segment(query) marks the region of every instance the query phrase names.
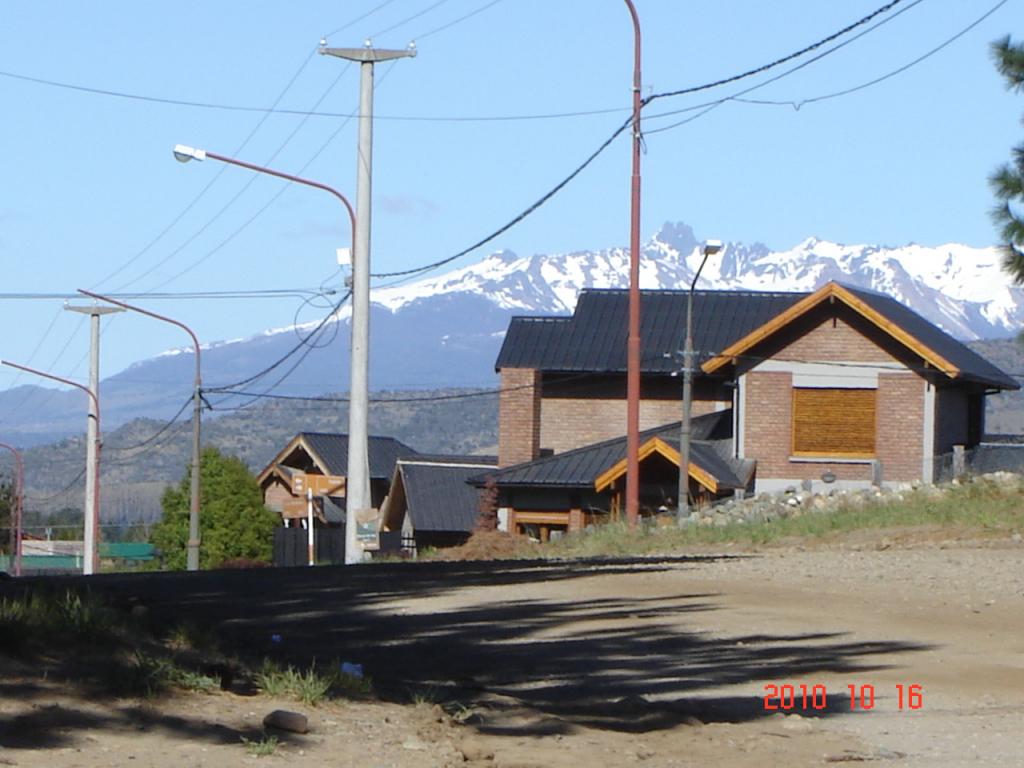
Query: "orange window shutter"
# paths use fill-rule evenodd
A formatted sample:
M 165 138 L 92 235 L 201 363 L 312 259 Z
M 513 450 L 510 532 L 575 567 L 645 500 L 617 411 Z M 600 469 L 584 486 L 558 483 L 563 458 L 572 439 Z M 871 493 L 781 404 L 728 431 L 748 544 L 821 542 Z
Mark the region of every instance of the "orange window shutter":
M 793 450 L 796 455 L 865 458 L 875 456 L 876 414 L 877 389 L 813 388 L 794 388 L 793 393 Z

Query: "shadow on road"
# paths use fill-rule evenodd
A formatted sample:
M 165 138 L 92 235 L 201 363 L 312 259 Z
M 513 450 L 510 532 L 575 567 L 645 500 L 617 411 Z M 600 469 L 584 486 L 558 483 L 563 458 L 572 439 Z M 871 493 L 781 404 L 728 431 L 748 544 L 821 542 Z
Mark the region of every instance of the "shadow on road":
M 760 696 L 720 696 L 713 689 L 747 684 L 759 694 L 762 681 L 788 682 L 811 675 L 863 672 L 885 668 L 880 656 L 928 649 L 922 644 L 895 641 L 853 642 L 843 633 L 766 634 L 754 631 L 734 636 L 709 635 L 698 630 L 699 616 L 718 609 L 715 593 L 683 593 L 641 598 L 625 594 L 613 575 L 647 575 L 705 566 L 708 558 L 674 558 L 660 561 L 640 560 L 565 562 L 407 563 L 365 566 L 92 577 L 88 586 L 119 606 L 145 605 L 149 622 L 159 629 L 185 621 L 217 631 L 223 649 L 255 663 L 267 656 L 295 665 L 344 661 L 361 663 L 382 698 L 403 702 L 418 698 L 455 702 L 482 714 L 476 724 L 484 732 L 522 736 L 557 733 L 581 726 L 640 733 L 670 728 L 685 722 L 741 722 L 768 716 Z M 542 590 L 559 598 L 528 598 L 525 586 L 595 578 L 605 579 L 610 593 L 599 598 L 601 581 Z M 801 714 L 825 717 L 837 710 L 831 697 L 828 709 Z M 10 733 L 14 724 L 0 720 L 0 733 Z M 49 580 L 49 584 L 80 584 L 77 579 Z

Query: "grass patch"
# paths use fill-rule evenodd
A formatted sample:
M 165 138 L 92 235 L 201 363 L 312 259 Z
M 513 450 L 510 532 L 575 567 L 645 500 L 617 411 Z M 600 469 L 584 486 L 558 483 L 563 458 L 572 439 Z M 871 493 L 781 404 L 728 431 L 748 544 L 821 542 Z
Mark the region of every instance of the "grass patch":
M 130 630 L 128 619 L 88 592 L 82 593 L 71 590 L 60 592 L 35 590 L 16 597 L 0 599 L 0 647 L 12 652 L 31 652 L 41 647 L 54 645 L 69 646 L 92 646 L 126 636 Z
M 291 665 L 283 667 L 266 658 L 254 677 L 254 681 L 263 692 L 269 695 L 293 698 L 310 705 L 315 705 L 327 699 L 340 697 L 354 698 L 368 695 L 372 689 L 372 684 L 369 678 L 348 674 L 340 670 L 340 663 L 336 662 L 327 668 L 317 668 L 315 660 L 305 672 Z
M 189 622 L 185 622 L 174 625 L 167 634 L 164 641 L 167 646 L 173 650 L 181 651 L 214 652 L 218 647 L 218 637 L 212 629 L 198 626 Z
M 179 666 L 171 659 L 142 652 L 137 650 L 131 657 L 128 667 L 128 672 L 120 682 L 120 689 L 122 693 L 143 695 L 153 697 L 166 692 L 171 689 L 209 693 L 219 688 L 219 682 L 210 677 Z
M 734 544 L 760 546 L 796 540 L 825 540 L 856 531 L 901 528 L 931 527 L 979 537 L 1007 535 L 1024 530 L 1024 495 L 1020 486 L 981 478 L 965 484 L 940 488 L 927 488 L 884 496 L 877 500 L 864 495 L 852 494 L 833 510 L 800 509 L 798 514 L 763 522 L 731 522 L 725 525 L 695 525 L 660 527 L 639 526 L 631 530 L 625 523 L 612 523 L 568 536 L 542 547 L 537 554 L 550 557 L 626 556 L 670 552 L 694 546 Z
M 280 743 L 278 737 L 273 735 L 264 735 L 261 739 L 257 740 L 241 737 L 241 741 L 250 755 L 256 757 L 264 757 L 273 755 L 276 751 Z

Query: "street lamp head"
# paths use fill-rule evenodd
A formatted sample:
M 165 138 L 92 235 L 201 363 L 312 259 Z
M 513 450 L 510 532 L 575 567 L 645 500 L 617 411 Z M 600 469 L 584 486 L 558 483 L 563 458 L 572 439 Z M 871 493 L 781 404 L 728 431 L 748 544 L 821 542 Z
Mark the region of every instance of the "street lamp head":
M 176 160 L 183 163 L 188 162 L 193 159 L 201 161 L 206 158 L 206 151 L 180 144 L 176 144 L 173 150 L 173 154 Z
M 722 240 L 711 239 L 706 241 L 703 247 L 703 255 L 707 256 L 714 255 L 723 250 L 724 246 Z

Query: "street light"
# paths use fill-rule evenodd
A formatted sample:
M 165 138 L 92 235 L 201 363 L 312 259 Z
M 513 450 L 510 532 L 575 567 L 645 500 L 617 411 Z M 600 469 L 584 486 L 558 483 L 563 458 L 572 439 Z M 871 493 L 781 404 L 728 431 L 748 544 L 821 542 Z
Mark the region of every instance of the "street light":
M 0 360 L 1 364 L 74 387 L 86 393 L 90 399 L 93 407 L 88 415 L 89 423 L 89 432 L 94 435 L 94 439 L 87 442 L 87 460 L 83 544 L 83 575 L 90 575 L 96 572 L 99 566 L 98 547 L 100 535 L 100 450 L 102 442 L 100 427 L 100 410 L 98 394 L 89 388 L 75 381 L 9 361 Z
M 346 209 L 349 217 L 354 246 L 356 219 L 355 211 L 346 197 L 336 190 L 325 184 L 253 164 L 226 156 L 180 144 L 176 144 L 172 151 L 174 158 L 183 164 L 193 160 L 202 161 L 208 158 L 239 167 L 280 178 L 296 183 L 324 190 L 333 195 L 342 202 Z
M 0 448 L 8 450 L 14 455 L 15 471 L 13 509 L 11 511 L 11 549 L 10 562 L 12 566 L 14 576 L 21 576 L 21 547 L 23 520 L 24 468 L 21 452 L 11 445 L 0 442 Z
M 192 339 L 195 357 L 195 371 L 193 397 L 193 434 L 189 525 L 189 538 L 187 544 L 187 570 L 196 572 L 199 568 L 199 552 L 201 540 L 199 520 L 200 512 L 200 481 L 201 439 L 201 407 L 202 395 L 200 345 L 196 334 L 184 323 L 157 313 L 99 294 L 78 288 L 79 293 L 92 298 L 172 324 L 186 331 Z
M 215 153 L 179 144 L 173 148 L 174 157 L 181 163 L 208 158 L 325 191 L 341 201 L 348 214 L 352 235 L 352 251 L 354 262 L 353 279 L 353 295 L 365 293 L 365 302 L 353 301 L 353 306 L 350 375 L 349 434 L 349 460 L 346 481 L 346 564 L 357 562 L 356 511 L 370 503 L 367 419 L 368 415 L 367 358 L 368 324 L 368 269 L 357 270 L 360 252 L 356 250 L 356 214 L 348 199 L 342 194 L 328 185 Z M 365 273 L 365 278 L 357 280 L 357 272 Z
M 692 312 L 694 290 L 703 268 L 709 256 L 719 253 L 724 248 L 721 240 L 707 240 L 702 249 L 702 259 L 690 285 L 687 301 L 686 335 L 684 348 L 683 411 L 680 434 L 680 463 L 679 468 L 677 521 L 682 524 L 689 508 L 689 473 L 691 434 L 693 345 L 692 332 L 693 317 Z

